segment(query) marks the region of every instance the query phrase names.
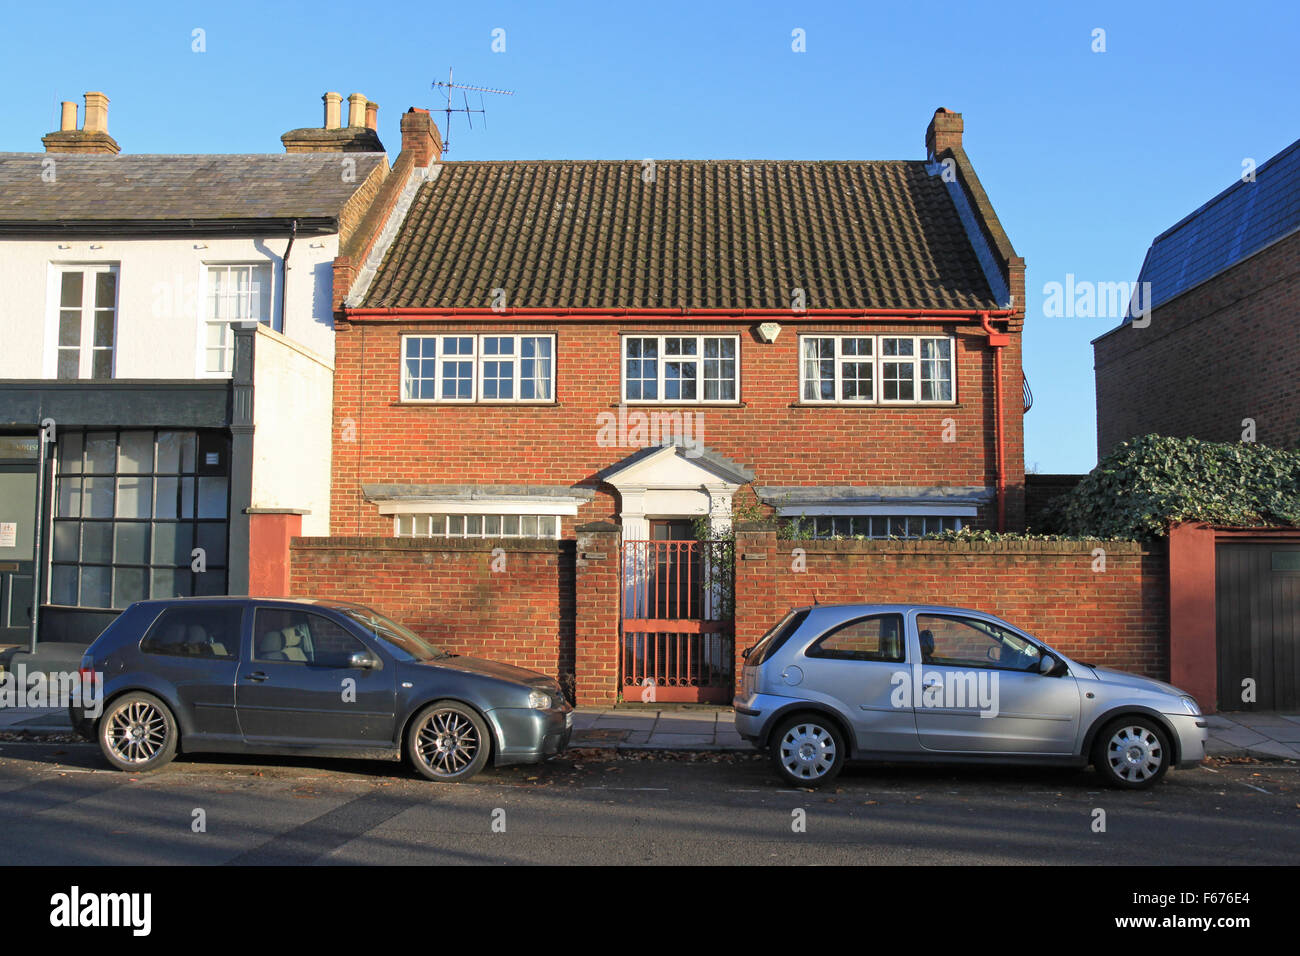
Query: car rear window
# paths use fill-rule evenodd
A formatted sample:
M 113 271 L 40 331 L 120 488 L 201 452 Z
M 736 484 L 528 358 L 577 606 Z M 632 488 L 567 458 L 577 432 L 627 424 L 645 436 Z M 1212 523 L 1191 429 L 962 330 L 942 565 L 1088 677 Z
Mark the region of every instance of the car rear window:
M 745 666 L 757 666 L 769 659 L 797 631 L 809 614 L 810 608 L 790 612 L 755 645 L 745 659 Z
M 239 658 L 243 608 L 238 604 L 175 607 L 164 610 L 141 642 L 141 652 L 171 656 L 233 660 Z

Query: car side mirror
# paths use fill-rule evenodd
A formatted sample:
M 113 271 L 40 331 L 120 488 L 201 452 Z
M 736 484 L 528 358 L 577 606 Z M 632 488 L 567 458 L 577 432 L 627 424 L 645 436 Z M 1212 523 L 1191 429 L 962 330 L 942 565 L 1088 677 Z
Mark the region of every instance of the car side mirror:
M 1053 676 L 1059 664 L 1056 658 L 1045 653 L 1040 660 L 1038 667 L 1039 673 L 1044 676 Z
M 374 669 L 379 667 L 380 662 L 374 655 L 367 651 L 359 651 L 353 653 L 349 659 L 348 665 L 350 668 L 365 669 Z
M 748 659 L 753 649 L 752 647 L 748 647 L 742 650 L 742 659 Z

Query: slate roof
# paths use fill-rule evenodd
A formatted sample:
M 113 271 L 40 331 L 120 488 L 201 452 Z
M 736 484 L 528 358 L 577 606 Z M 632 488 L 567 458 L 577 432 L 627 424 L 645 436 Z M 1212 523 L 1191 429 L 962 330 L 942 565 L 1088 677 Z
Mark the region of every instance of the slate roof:
M 214 220 L 280 218 L 333 218 L 384 157 L 382 153 L 354 153 L 155 155 L 151 154 L 103 155 L 31 153 L 0 153 L 0 224 L 17 222 Z M 54 159 L 55 182 L 42 180 L 43 160 Z M 341 163 L 344 158 L 355 160 L 355 176 L 344 182 Z
M 494 289 L 505 289 L 507 307 L 740 308 L 789 309 L 794 288 L 804 289 L 808 308 L 994 309 L 999 308 L 944 183 L 920 161 L 821 162 L 801 161 L 656 161 L 651 182 L 642 161 L 445 162 L 421 189 L 366 293 L 362 307 L 490 307 Z
M 1151 283 L 1151 305 L 1155 308 L 1247 257 L 1272 242 L 1300 228 L 1300 139 L 1256 169 L 1254 182 L 1238 181 L 1156 238 L 1148 250 L 1138 281 Z

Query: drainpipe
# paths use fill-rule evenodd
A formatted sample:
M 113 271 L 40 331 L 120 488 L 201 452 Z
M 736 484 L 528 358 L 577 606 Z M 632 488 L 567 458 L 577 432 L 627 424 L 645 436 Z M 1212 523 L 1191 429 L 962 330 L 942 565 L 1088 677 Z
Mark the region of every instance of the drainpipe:
M 993 351 L 994 362 L 995 422 L 996 457 L 996 481 L 998 518 L 997 527 L 999 532 L 1005 531 L 1006 482 L 1004 452 L 1002 381 L 1002 350 L 1010 341 L 1010 334 L 996 332 L 990 323 L 990 312 L 981 312 L 980 317 L 981 325 L 987 336 L 988 342 Z
M 281 310 L 281 333 L 287 332 L 287 314 L 286 310 L 287 294 L 287 280 L 289 264 L 289 259 L 295 240 L 298 223 L 298 219 L 293 219 L 291 225 L 291 231 L 287 245 L 282 257 L 282 280 L 280 300 Z
M 34 528 L 33 600 L 29 645 L 29 652 L 34 655 L 37 649 L 39 624 L 44 574 L 44 565 L 42 557 L 42 532 L 45 522 L 45 486 L 47 430 L 43 424 L 38 424 L 39 443 L 38 466 L 38 480 L 36 510 L 36 522 Z

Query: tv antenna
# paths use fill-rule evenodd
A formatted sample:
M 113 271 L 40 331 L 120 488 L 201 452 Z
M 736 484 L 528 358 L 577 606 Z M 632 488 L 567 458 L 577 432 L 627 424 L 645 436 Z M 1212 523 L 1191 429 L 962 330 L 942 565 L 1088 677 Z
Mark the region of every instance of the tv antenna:
M 472 115 L 478 112 L 483 118 L 484 129 L 486 126 L 486 111 L 483 105 L 482 94 L 514 95 L 514 91 L 454 83 L 453 69 L 449 68 L 448 81 L 433 81 L 432 88 L 446 90 L 445 125 L 443 133 L 443 153 L 450 151 L 450 120 L 453 113 L 465 113 L 469 128 L 472 129 Z M 479 94 L 480 104 L 479 108 L 471 108 L 468 104 L 468 92 L 475 92 Z M 461 91 L 463 106 L 458 108 L 453 106 L 453 92 L 457 90 Z

